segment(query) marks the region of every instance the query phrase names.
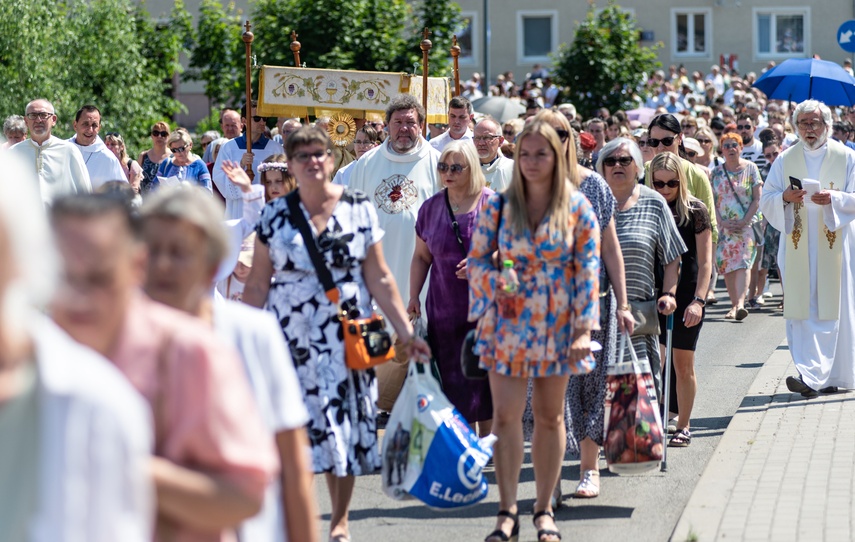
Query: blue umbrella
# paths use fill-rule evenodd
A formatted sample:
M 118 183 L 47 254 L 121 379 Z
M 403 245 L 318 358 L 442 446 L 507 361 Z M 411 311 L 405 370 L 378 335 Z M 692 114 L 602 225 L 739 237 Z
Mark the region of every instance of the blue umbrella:
M 818 100 L 830 106 L 850 106 L 855 104 L 855 77 L 851 76 L 839 65 L 833 62 L 816 59 L 788 59 L 765 73 L 752 85 L 766 94 L 768 98 L 799 102 L 809 99 Z

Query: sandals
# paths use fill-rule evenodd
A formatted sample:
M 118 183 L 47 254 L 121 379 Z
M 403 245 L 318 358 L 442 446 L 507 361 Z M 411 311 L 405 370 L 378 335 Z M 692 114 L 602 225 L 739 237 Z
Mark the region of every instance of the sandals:
M 735 317 L 736 309 L 734 308 L 732 308 L 725 314 L 724 319 L 734 319 Z
M 501 529 L 497 529 L 492 532 L 486 537 L 484 542 L 490 542 L 490 539 L 497 539 L 502 542 L 515 542 L 518 540 L 519 532 L 518 514 L 513 514 L 506 510 L 502 510 L 497 513 L 497 517 L 508 517 L 514 522 L 510 536 Z
M 691 442 L 691 433 L 687 428 L 683 428 L 678 431 L 670 440 L 668 444 L 669 447 L 682 448 L 688 447 Z
M 538 529 L 537 532 L 537 538 L 538 542 L 551 542 L 556 540 L 560 541 L 562 539 L 560 532 L 556 529 Z M 542 510 L 542 511 L 535 513 L 532 520 L 535 527 L 537 529 L 537 521 L 540 517 L 546 516 L 550 517 L 553 521 L 555 520 L 554 515 L 551 510 Z M 592 472 L 591 470 L 586 472 Z
M 576 498 L 582 498 L 589 499 L 598 497 L 600 492 L 599 481 L 599 472 L 595 470 L 587 470 L 583 472 L 583 477 L 578 485 L 573 496 Z
M 748 310 L 743 306 L 741 306 L 736 309 L 735 316 L 735 320 L 740 321 L 744 320 L 749 314 Z

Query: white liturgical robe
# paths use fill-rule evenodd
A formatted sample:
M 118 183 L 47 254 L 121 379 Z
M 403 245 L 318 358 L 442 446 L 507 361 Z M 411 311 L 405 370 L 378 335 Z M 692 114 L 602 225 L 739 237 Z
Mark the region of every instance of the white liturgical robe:
M 15 153 L 27 163 L 38 176 L 40 193 L 43 203 L 50 205 L 57 196 L 80 193 L 88 193 L 92 191 L 90 179 L 81 153 L 76 145 L 51 135 L 44 143 L 40 145 L 31 139 L 24 140 L 11 148 L 9 152 Z
M 773 163 L 763 189 L 760 208 L 770 225 L 782 233 L 778 256 L 785 289 L 794 293 L 785 295 L 785 313 L 788 344 L 796 367 L 806 384 L 815 390 L 830 386 L 855 388 L 855 266 L 855 166 L 855 153 L 836 141 L 830 140 L 817 150 L 807 150 L 800 142 L 789 148 Z M 790 184 L 789 177 L 801 175 L 820 181 L 822 189 L 831 191 L 831 203 L 823 206 L 813 204 L 807 195 L 799 213 L 801 228 L 796 228 L 795 204 L 784 205 L 782 194 Z M 796 268 L 804 264 L 796 258 L 795 251 L 806 246 L 807 251 L 800 251 L 800 257 L 807 259 L 806 276 L 801 277 Z M 798 295 L 794 289 L 808 289 L 809 296 Z M 829 300 L 830 292 L 840 297 Z M 800 229 L 799 235 L 793 236 L 794 229 Z M 836 311 L 833 302 L 840 300 Z M 840 166 L 829 166 L 834 161 Z
M 514 160 L 505 157 L 500 151 L 495 160 L 489 164 L 481 164 L 482 170 L 485 176 L 487 187 L 496 192 L 503 192 L 510 184 L 513 173 L 514 165 Z
M 127 178 L 118 159 L 106 146 L 101 138 L 97 135 L 95 141 L 90 145 L 86 146 L 78 145 L 75 136 L 68 140 L 75 144 L 80 151 L 83 157 L 85 165 L 88 171 L 93 191 L 98 189 L 101 185 L 111 181 L 120 181 L 127 182 Z
M 227 160 L 240 163 L 243 156 L 246 151 L 246 135 L 244 134 L 221 145 L 217 159 L 213 169 L 212 179 L 217 188 L 226 200 L 226 207 L 225 216 L 226 220 L 239 219 L 243 216 L 243 194 L 239 187 L 229 180 L 222 168 L 223 162 Z M 252 182 L 256 184 L 260 184 L 260 175 L 258 171 L 258 166 L 271 155 L 284 153 L 283 147 L 274 141 L 262 136 L 252 144 L 254 178 Z

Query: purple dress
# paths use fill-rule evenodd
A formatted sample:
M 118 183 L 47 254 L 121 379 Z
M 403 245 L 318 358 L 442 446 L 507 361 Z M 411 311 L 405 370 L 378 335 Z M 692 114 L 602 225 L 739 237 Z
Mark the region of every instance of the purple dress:
M 468 331 L 475 328 L 476 322 L 468 323 L 468 281 L 456 277 L 457 264 L 464 258 L 452 228 L 443 190 L 428 199 L 420 208 L 416 224 L 416 233 L 426 244 L 433 258 L 427 294 L 426 311 L 428 326 L 428 342 L 437 362 L 442 380 L 442 388 L 447 397 L 469 423 L 491 419 L 493 414 L 491 395 L 488 380 L 469 380 L 463 376 L 460 364 L 462 344 Z M 476 226 L 479 211 L 494 192 L 484 187 L 475 211 L 456 215 L 464 245 L 468 254 L 472 234 Z

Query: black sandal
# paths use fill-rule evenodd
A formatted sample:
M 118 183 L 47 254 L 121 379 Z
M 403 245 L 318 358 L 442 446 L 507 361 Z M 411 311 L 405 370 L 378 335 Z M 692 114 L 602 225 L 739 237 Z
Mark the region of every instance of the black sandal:
M 542 537 L 557 537 L 557 541 L 562 539 L 560 532 L 552 529 L 537 529 L 537 538 L 539 542 L 545 542 Z M 555 522 L 555 517 L 552 511 L 548 510 L 542 510 L 542 511 L 535 513 L 532 520 L 536 529 L 537 527 L 536 523 L 539 518 L 545 516 L 549 516 Z
M 497 538 L 502 542 L 516 542 L 518 539 L 519 531 L 518 514 L 513 514 L 506 510 L 502 510 L 497 513 L 497 517 L 508 517 L 513 521 L 513 525 L 510 537 L 503 531 L 501 529 L 497 529 L 492 532 L 485 538 L 485 542 L 489 542 L 490 538 Z
M 691 442 L 691 434 L 689 430 L 685 428 L 683 428 L 673 435 L 668 444 L 669 447 L 684 448 L 689 446 Z

